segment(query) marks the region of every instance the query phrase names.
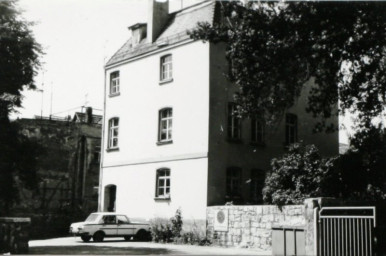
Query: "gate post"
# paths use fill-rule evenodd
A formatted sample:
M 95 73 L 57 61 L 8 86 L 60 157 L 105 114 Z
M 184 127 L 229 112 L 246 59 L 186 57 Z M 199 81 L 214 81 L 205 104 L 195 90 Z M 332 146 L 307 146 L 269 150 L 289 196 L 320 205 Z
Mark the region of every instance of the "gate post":
M 304 200 L 305 210 L 305 249 L 306 255 L 310 256 L 314 256 L 318 255 L 318 246 L 317 248 L 318 242 L 318 218 L 317 220 L 318 215 L 318 211 L 320 206 L 319 204 L 320 198 L 310 198 Z

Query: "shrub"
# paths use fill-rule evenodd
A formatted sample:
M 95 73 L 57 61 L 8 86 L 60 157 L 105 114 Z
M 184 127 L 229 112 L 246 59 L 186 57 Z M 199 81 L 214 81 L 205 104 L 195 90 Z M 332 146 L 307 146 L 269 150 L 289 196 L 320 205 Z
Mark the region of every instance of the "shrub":
M 171 228 L 172 230 L 173 238 L 177 238 L 181 236 L 181 234 L 183 223 L 182 218 L 182 214 L 180 209 L 177 209 L 177 210 L 174 217 L 173 216 L 170 220 L 172 224 Z
M 301 142 L 290 146 L 289 151 L 280 158 L 273 159 L 271 163 L 272 168 L 271 172 L 267 175 L 263 192 L 263 198 L 265 202 L 278 205 L 293 204 L 297 204 L 302 203 L 305 198 L 323 196 L 335 196 L 338 194 L 340 181 L 339 175 L 334 165 L 336 158 L 322 158 L 317 148 L 313 145 L 304 146 Z
M 189 225 L 188 227 L 183 230 L 180 237 L 175 239 L 175 243 L 180 244 L 194 244 L 203 246 L 205 245 L 209 245 L 212 243 L 207 239 L 205 230 L 201 230 L 199 226 L 194 222 L 193 221 L 193 225 Z
M 173 235 L 170 221 L 167 219 L 157 218 L 151 221 L 150 220 L 150 224 L 152 239 L 155 242 L 171 242 L 172 240 Z
M 172 242 L 179 244 L 189 244 L 208 245 L 212 243 L 206 238 L 206 234 L 200 230 L 199 226 L 194 222 L 192 226 L 189 226 L 188 230 L 183 231 L 183 222 L 182 213 L 180 209 L 178 209 L 173 217 L 169 219 L 157 218 L 150 221 L 152 240 L 155 242 L 162 242 L 166 243 L 174 241 Z

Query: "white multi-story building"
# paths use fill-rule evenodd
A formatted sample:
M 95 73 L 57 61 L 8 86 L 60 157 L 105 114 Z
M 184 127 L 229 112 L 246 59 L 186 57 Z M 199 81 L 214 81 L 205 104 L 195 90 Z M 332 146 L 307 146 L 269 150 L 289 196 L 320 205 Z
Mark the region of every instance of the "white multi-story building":
M 124 212 L 133 217 L 148 218 L 173 216 L 177 208 L 181 208 L 184 219 L 206 220 L 206 207 L 231 201 L 235 203 L 260 203 L 265 173 L 269 168 L 270 159 L 283 153 L 286 144 L 300 140 L 317 145 L 324 154 L 331 155 L 338 154 L 338 134 L 312 134 L 314 119 L 304 111 L 306 89 L 294 107 L 289 110 L 278 127 L 269 131 L 259 119 L 251 120 L 242 120 L 232 115 L 234 87 L 224 76 L 228 69 L 225 57 L 225 44 L 214 44 L 191 40 L 185 31 L 195 27 L 198 21 L 216 22 L 219 4 L 214 1 L 205 1 L 173 13 L 168 14 L 168 2 L 158 2 L 150 0 L 148 24 L 138 23 L 130 27 L 131 37 L 106 64 L 105 108 L 99 206 L 100 210 Z M 310 81 L 305 88 L 312 86 Z

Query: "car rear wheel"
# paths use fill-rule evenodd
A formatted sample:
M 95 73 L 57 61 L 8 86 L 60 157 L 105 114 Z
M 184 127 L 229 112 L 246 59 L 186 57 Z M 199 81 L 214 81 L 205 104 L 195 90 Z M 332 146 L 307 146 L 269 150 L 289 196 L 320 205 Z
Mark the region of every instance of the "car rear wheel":
M 81 235 L 81 237 L 82 241 L 87 242 L 89 242 L 91 240 L 91 236 L 85 235 Z
M 151 239 L 151 237 L 150 232 L 149 232 L 145 230 L 141 229 L 142 230 L 139 230 L 135 236 L 135 240 L 138 241 L 150 241 Z
M 104 233 L 100 231 L 96 232 L 93 236 L 93 241 L 98 242 L 102 242 L 104 239 Z

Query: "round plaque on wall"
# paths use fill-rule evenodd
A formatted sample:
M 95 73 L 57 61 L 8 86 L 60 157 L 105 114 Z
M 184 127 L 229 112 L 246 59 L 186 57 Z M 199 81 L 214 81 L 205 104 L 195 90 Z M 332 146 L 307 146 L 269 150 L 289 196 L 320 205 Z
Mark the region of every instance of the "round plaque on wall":
M 217 220 L 219 224 L 220 222 L 220 224 L 224 222 L 225 218 L 225 215 L 223 211 L 221 210 L 219 212 L 218 210 L 217 216 Z

